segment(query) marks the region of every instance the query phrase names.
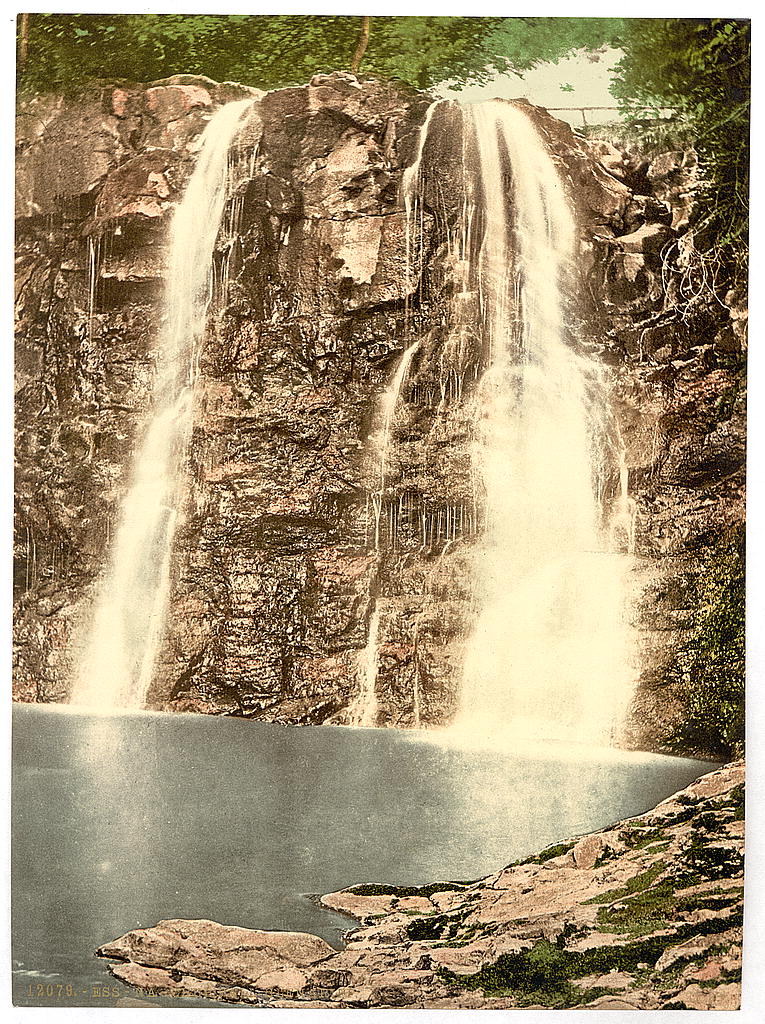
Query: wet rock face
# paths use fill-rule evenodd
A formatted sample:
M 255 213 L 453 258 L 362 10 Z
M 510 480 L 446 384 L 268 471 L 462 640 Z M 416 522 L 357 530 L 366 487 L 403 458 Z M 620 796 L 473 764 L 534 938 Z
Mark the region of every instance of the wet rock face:
M 619 178 L 651 191 L 646 195 L 632 193 L 619 231 L 595 233 L 595 283 L 605 345 L 603 355 L 614 369 L 616 403 L 629 471 L 630 491 L 636 501 L 636 558 L 632 573 L 634 622 L 637 631 L 639 676 L 630 734 L 635 745 L 665 749 L 683 718 L 682 696 L 677 688 L 677 652 L 690 638 L 700 599 L 696 586 L 701 571 L 720 557 L 719 549 L 743 527 L 745 512 L 746 312 L 734 290 L 722 300 L 712 291 L 715 267 L 695 248 L 692 215 L 698 183 L 697 159 L 693 151 L 666 153 L 636 168 L 635 155 L 623 151 L 621 169 L 610 152 L 612 168 Z
M 129 472 L 131 446 L 150 399 L 156 329 L 159 319 L 169 214 L 185 185 L 193 160 L 192 145 L 204 123 L 199 105 L 191 102 L 184 119 L 167 122 L 162 96 L 183 93 L 190 85 L 169 80 L 154 87 L 93 87 L 74 100 L 41 96 L 21 105 L 17 125 L 16 399 L 17 456 L 14 591 L 16 598 L 15 694 L 23 700 L 66 700 L 76 648 L 87 622 L 88 588 L 102 566 Z M 229 97 L 230 87 L 196 79 L 194 96 L 207 95 L 207 107 Z M 174 125 L 172 139 L 162 136 L 168 122 Z M 239 97 L 250 91 L 236 86 Z
M 187 470 L 188 485 L 174 551 L 171 614 L 150 702 L 153 707 L 244 715 L 293 722 L 345 721 L 356 698 L 373 610 L 379 620 L 379 724 L 441 723 L 454 709 L 470 600 L 470 565 L 481 518 L 472 502 L 470 398 L 484 360 L 466 294 L 461 311 L 453 301 L 465 271 L 447 241 L 459 215 L 463 186 L 462 117 L 452 104 L 438 106 L 422 157 L 422 203 L 408 232 L 401 185 L 431 100 L 396 85 L 338 74 L 316 76 L 308 86 L 263 95 L 231 155 L 231 189 L 214 259 L 211 306 Z M 72 663 L 87 625 L 89 604 L 129 478 L 131 447 L 148 409 L 163 291 L 168 223 L 193 165 L 199 133 L 217 105 L 249 94 L 241 87 L 178 75 L 159 84 L 97 87 L 73 102 L 46 96 L 22 106 L 19 121 L 17 300 L 16 696 L 26 700 L 66 700 Z M 670 154 L 637 171 L 633 157 L 610 145 L 589 143 L 541 110 L 530 108 L 578 202 L 582 230 L 583 303 L 573 316 L 578 344 L 610 364 L 637 515 L 637 612 L 647 651 L 641 745 L 660 745 L 675 698 L 655 687 L 683 630 L 688 589 L 703 551 L 742 511 L 745 306 L 736 294 L 724 308 L 710 301 L 686 219 L 696 177 L 693 154 Z M 418 342 L 395 411 L 383 493 L 379 497 L 381 398 L 407 348 Z

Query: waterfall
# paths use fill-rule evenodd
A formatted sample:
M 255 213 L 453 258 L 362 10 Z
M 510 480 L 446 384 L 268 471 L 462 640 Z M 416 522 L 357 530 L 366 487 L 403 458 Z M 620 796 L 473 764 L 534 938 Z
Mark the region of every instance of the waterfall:
M 379 552 L 381 544 L 381 526 L 393 424 L 402 389 L 407 377 L 413 357 L 419 346 L 419 339 L 409 346 L 402 355 L 388 386 L 380 399 L 379 408 L 380 429 L 371 438 L 371 447 L 377 462 L 376 477 L 377 487 L 370 495 L 374 521 L 374 550 Z M 403 171 L 401 190 L 405 211 L 405 247 L 407 323 L 409 317 L 413 270 L 412 250 L 419 220 L 420 236 L 423 237 L 420 168 L 433 114 L 442 101 L 438 100 L 429 106 L 419 133 L 414 162 Z M 349 723 L 368 728 L 376 724 L 378 705 L 376 693 L 379 653 L 380 609 L 375 599 L 368 625 L 367 642 L 358 659 L 357 672 L 360 683 L 359 693 L 349 712 Z M 395 548 L 395 532 L 391 530 L 391 546 Z M 374 600 L 371 595 L 374 578 L 370 583 L 370 600 Z
M 631 556 L 634 552 L 635 542 L 635 530 L 637 507 L 635 500 L 629 495 L 628 482 L 629 477 L 626 459 L 626 453 L 622 444 L 619 454 L 619 491 L 612 520 L 611 529 L 612 546 L 617 549 L 626 550 Z
M 379 552 L 381 540 L 381 521 L 392 436 L 392 430 L 399 399 L 414 355 L 419 345 L 419 340 L 407 348 L 402 355 L 391 380 L 380 400 L 379 412 L 382 428 L 371 439 L 377 463 L 376 474 L 377 488 L 371 495 L 374 518 L 374 549 Z M 376 721 L 378 703 L 376 695 L 380 617 L 378 604 L 375 600 L 369 623 L 367 643 L 359 658 L 358 673 L 360 680 L 360 692 L 349 714 L 350 723 L 361 726 L 373 726 Z M 395 546 L 395 537 L 390 536 L 391 546 Z M 370 582 L 370 600 L 372 591 L 372 582 Z
M 95 241 L 89 236 L 88 241 L 88 270 L 87 274 L 88 292 L 88 308 L 87 331 L 88 343 L 93 344 L 93 332 L 96 294 L 100 260 L 100 238 Z
M 381 518 L 392 437 L 392 428 L 402 389 L 407 377 L 413 357 L 419 345 L 417 340 L 404 351 L 393 376 L 380 401 L 380 411 L 381 429 L 372 437 L 372 445 L 378 461 L 377 480 L 377 489 L 372 495 L 375 524 L 375 550 L 379 550 Z
M 360 656 L 358 668 L 361 685 L 359 694 L 350 713 L 350 724 L 368 728 L 376 726 L 378 707 L 376 688 L 378 671 L 380 610 L 376 601 L 369 620 L 367 643 Z
M 474 268 L 480 292 L 487 367 L 479 383 L 473 461 L 487 518 L 476 573 L 477 620 L 467 644 L 461 702 L 454 727 L 477 736 L 568 739 L 605 744 L 614 739 L 630 694 L 629 654 L 622 614 L 625 555 L 611 551 L 597 495 L 597 467 L 610 459 L 600 413 L 610 400 L 601 369 L 570 346 L 566 318 L 566 301 L 572 283 L 577 234 L 573 209 L 544 141 L 521 106 L 495 100 L 466 110 L 475 147 L 485 226 Z
M 200 136 L 197 163 L 172 221 L 165 305 L 165 322 L 160 336 L 151 418 L 134 455 L 130 485 L 123 502 L 108 566 L 99 586 L 90 633 L 79 665 L 71 697 L 72 703 L 102 709 L 143 708 L 161 643 L 170 585 L 170 560 L 182 482 L 182 468 L 192 424 L 193 392 L 198 355 L 211 295 L 211 260 L 226 200 L 229 148 L 254 100 L 248 99 L 228 104 L 215 113 Z
M 412 244 L 416 236 L 416 231 L 419 223 L 421 241 L 423 232 L 422 215 L 422 191 L 421 172 L 423 156 L 433 116 L 438 106 L 446 101 L 438 100 L 429 106 L 423 123 L 419 131 L 417 149 L 413 163 L 403 170 L 401 188 L 405 210 L 405 245 L 407 304 L 408 311 L 411 294 L 413 275 Z

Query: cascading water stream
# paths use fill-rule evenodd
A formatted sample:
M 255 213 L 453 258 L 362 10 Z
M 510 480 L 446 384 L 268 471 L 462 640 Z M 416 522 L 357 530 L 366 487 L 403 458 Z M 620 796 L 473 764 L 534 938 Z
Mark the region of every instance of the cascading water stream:
M 374 550 L 379 552 L 381 540 L 381 523 L 393 424 L 402 388 L 408 374 L 412 359 L 419 345 L 416 341 L 404 351 L 389 385 L 380 401 L 381 430 L 371 439 L 378 463 L 377 488 L 370 494 L 374 521 Z M 367 643 L 358 660 L 357 673 L 360 683 L 359 694 L 349 712 L 349 723 L 362 727 L 376 726 L 378 707 L 376 692 L 379 657 L 380 609 L 376 599 L 369 594 L 373 605 L 368 626 Z M 417 153 L 412 165 L 404 170 L 402 177 L 402 193 L 405 210 L 406 302 L 408 312 L 413 278 L 412 243 L 415 236 L 420 205 L 420 173 L 423 154 L 432 117 L 440 101 L 436 102 L 429 107 L 419 133 Z
M 160 338 L 151 419 L 134 456 L 131 482 L 123 503 L 109 563 L 98 590 L 90 634 L 80 662 L 70 702 L 98 709 L 142 708 L 153 675 L 163 629 L 170 584 L 170 559 L 182 483 L 182 466 L 191 429 L 196 366 L 210 298 L 212 256 L 226 200 L 229 148 L 254 100 L 248 99 L 228 104 L 215 113 L 200 136 L 198 160 L 172 222 L 166 297 L 166 322 Z
M 437 99 L 428 109 L 418 135 L 418 144 L 415 158 L 411 165 L 404 169 L 402 176 L 401 191 L 404 203 L 405 216 L 406 301 L 408 310 L 411 296 L 413 279 L 413 260 L 412 251 L 419 220 L 420 236 L 422 240 L 422 185 L 421 176 L 423 157 L 433 117 L 440 104 L 447 101 Z
M 636 500 L 629 495 L 628 481 L 629 477 L 625 451 L 622 444 L 619 454 L 619 492 L 611 527 L 612 542 L 615 549 L 625 550 L 630 555 L 634 554 L 635 542 L 635 529 L 637 510 Z
M 375 726 L 377 721 L 378 703 L 376 692 L 376 687 L 378 672 L 379 646 L 380 611 L 379 605 L 375 602 L 369 621 L 367 643 L 359 659 L 359 674 L 361 686 L 355 706 L 351 713 L 351 724 L 361 727 L 370 728 Z
M 407 377 L 413 356 L 420 344 L 417 340 L 404 351 L 389 385 L 381 397 L 379 409 L 382 429 L 372 438 L 372 446 L 378 460 L 377 487 L 370 495 L 374 521 L 374 550 L 379 552 L 381 541 L 381 524 L 393 424 L 402 388 Z M 417 149 L 414 161 L 403 171 L 401 189 L 405 212 L 406 305 L 408 315 L 414 278 L 413 257 L 413 246 L 421 213 L 421 170 L 424 151 L 433 115 L 442 100 L 438 100 L 429 107 L 419 132 Z M 357 671 L 360 682 L 359 694 L 349 713 L 350 723 L 358 726 L 369 727 L 376 725 L 378 705 L 376 693 L 379 653 L 380 607 L 370 593 L 373 606 L 368 625 L 367 643 L 359 657 Z
M 477 263 L 488 367 L 479 383 L 474 462 L 487 518 L 477 573 L 477 621 L 467 644 L 461 704 L 454 728 L 484 738 L 565 739 L 600 744 L 612 741 L 630 699 L 630 661 L 622 612 L 624 556 L 610 551 L 596 494 L 596 467 L 609 461 L 600 450 L 611 443 L 599 428 L 601 407 L 609 401 L 599 367 L 577 354 L 568 342 L 564 310 L 577 238 L 573 211 L 550 154 L 528 115 L 520 107 L 499 100 L 467 109 L 479 165 L 485 227 Z
M 375 550 L 379 550 L 381 518 L 391 444 L 393 424 L 402 389 L 407 377 L 412 360 L 419 345 L 418 341 L 407 348 L 402 355 L 392 379 L 380 401 L 381 429 L 373 439 L 373 446 L 379 461 L 377 480 L 378 487 L 372 495 L 373 508 L 375 521 Z
M 374 518 L 374 549 L 379 552 L 381 539 L 381 520 L 392 437 L 392 432 L 396 411 L 412 360 L 419 345 L 419 340 L 404 351 L 391 381 L 380 399 L 381 430 L 373 437 L 373 447 L 378 459 L 377 489 L 371 494 Z M 376 694 L 379 649 L 380 608 L 376 600 L 370 594 L 370 598 L 374 603 L 369 622 L 367 643 L 359 658 L 358 673 L 360 681 L 360 691 L 349 717 L 352 724 L 368 727 L 375 725 L 378 705 Z

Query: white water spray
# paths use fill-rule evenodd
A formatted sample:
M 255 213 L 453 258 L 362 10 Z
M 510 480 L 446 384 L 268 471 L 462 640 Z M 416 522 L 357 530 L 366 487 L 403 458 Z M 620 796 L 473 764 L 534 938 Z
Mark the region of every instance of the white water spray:
M 637 507 L 636 500 L 629 495 L 628 482 L 629 476 L 625 450 L 622 445 L 619 455 L 619 492 L 616 501 L 611 526 L 612 547 L 616 550 L 624 550 L 630 555 L 634 554 Z
M 486 511 L 485 537 L 477 574 L 478 619 L 467 646 L 461 707 L 454 727 L 489 738 L 498 733 L 532 739 L 564 739 L 597 744 L 612 742 L 629 701 L 631 683 L 628 650 L 622 612 L 624 555 L 612 553 L 596 496 L 595 467 L 609 461 L 599 449 L 610 444 L 599 428 L 601 407 L 609 401 L 600 369 L 567 344 L 564 304 L 577 240 L 573 211 L 548 150 L 527 114 L 512 104 L 494 100 L 469 109 L 480 168 L 485 226 L 477 265 L 489 365 L 480 383 L 474 461 Z
M 199 156 L 181 204 L 177 208 L 172 223 L 166 301 L 166 321 L 160 340 L 151 419 L 134 456 L 131 485 L 125 496 L 107 570 L 99 586 L 90 635 L 80 663 L 70 702 L 103 710 L 143 707 L 161 643 L 170 585 L 170 559 L 182 483 L 182 466 L 192 425 L 193 393 L 199 350 L 211 295 L 212 256 L 225 204 L 229 148 L 253 100 L 249 99 L 226 105 L 215 113 L 200 137 Z

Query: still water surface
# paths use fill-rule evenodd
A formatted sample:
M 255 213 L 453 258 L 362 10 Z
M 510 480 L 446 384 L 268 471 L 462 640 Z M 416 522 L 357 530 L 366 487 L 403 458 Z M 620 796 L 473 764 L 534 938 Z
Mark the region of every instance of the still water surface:
M 92 953 L 98 945 L 136 927 L 148 927 L 165 918 L 206 918 L 247 927 L 312 931 L 338 946 L 350 922 L 305 898 L 365 881 L 417 884 L 435 880 L 476 878 L 554 842 L 641 812 L 712 767 L 702 762 L 643 754 L 554 748 L 505 751 L 472 751 L 433 741 L 432 735 L 383 730 L 290 727 L 192 715 L 126 714 L 113 717 L 84 715 L 68 709 L 20 705 L 13 710 L 12 880 L 14 1000 L 17 1005 L 119 1005 L 134 994 L 112 978 Z M 178 1001 L 151 999 L 148 1005 L 179 1005 Z

